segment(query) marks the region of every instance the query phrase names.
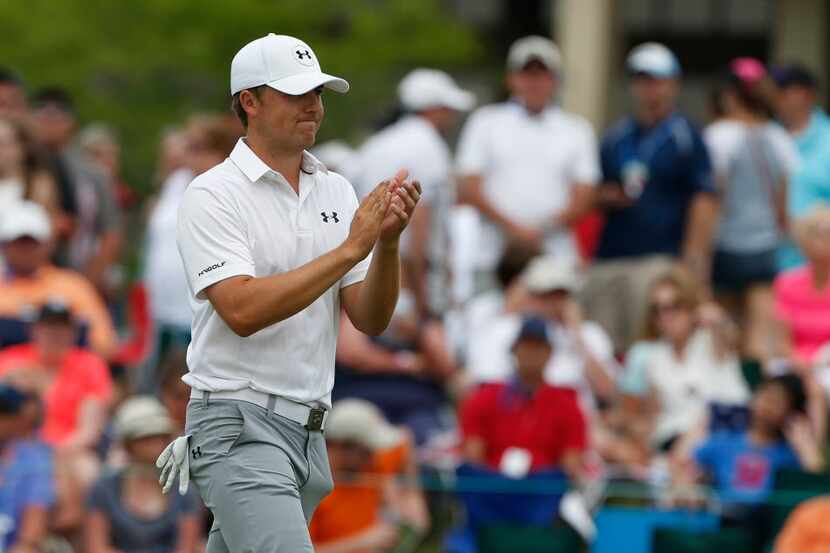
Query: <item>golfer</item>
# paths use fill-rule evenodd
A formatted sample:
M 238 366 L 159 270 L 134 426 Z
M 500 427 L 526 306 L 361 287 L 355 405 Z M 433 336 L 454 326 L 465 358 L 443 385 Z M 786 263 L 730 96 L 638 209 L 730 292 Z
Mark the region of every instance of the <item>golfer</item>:
M 169 446 L 158 460 L 167 489 L 178 474 L 181 489 L 191 478 L 216 519 L 207 544 L 207 553 L 313 552 L 307 525 L 319 501 L 333 488 L 323 433 L 333 385 L 336 336 L 341 305 L 357 329 L 373 336 L 385 330 L 399 294 L 399 238 L 419 200 L 421 188 L 402 171 L 381 183 L 359 205 L 352 187 L 342 176 L 329 171 L 305 150 L 312 146 L 325 112 L 321 95 L 326 88 L 344 94 L 350 87 L 345 80 L 323 73 L 311 46 L 293 37 L 270 34 L 243 46 L 231 63 L 232 107 L 248 131 L 225 161 L 195 179 L 185 193 L 179 213 L 177 240 L 189 284 L 194 317 L 185 381 L 193 389 L 187 413 L 186 435 Z

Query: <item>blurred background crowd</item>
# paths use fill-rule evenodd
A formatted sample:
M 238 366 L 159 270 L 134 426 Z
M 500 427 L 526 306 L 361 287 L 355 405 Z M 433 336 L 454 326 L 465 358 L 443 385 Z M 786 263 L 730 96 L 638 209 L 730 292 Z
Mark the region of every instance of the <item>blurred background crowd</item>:
M 826 471 L 830 380 L 830 120 L 824 110 L 830 8 L 822 0 L 621 1 L 326 2 L 312 15 L 300 0 L 267 7 L 243 0 L 223 10 L 189 2 L 149 2 L 133 7 L 71 3 L 0 8 L 11 40 L 0 50 L 0 552 L 189 553 L 202 550 L 211 518 L 195 492 L 162 496 L 154 461 L 171 437 L 181 433 L 190 390 L 183 382 L 192 311 L 175 239 L 178 202 L 191 179 L 225 159 L 244 131 L 225 97 L 230 56 L 242 43 L 271 31 L 301 36 L 317 49 L 326 68 L 350 78 L 355 94 L 326 98 L 327 122 L 313 156 L 349 179 L 359 197 L 403 167 L 422 183 L 423 198 L 403 239 L 403 290 L 390 328 L 377 339 L 362 334 L 342 316 L 336 363 L 335 403 L 325 431 L 336 487 L 312 519 L 310 532 L 319 552 L 765 551 L 810 553 L 830 550 L 830 476 Z

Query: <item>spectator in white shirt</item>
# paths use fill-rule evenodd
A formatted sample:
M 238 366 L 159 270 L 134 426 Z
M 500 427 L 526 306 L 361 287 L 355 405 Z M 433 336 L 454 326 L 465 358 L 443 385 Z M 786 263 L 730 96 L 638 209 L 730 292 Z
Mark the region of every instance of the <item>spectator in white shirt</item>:
M 402 238 L 402 258 L 404 270 L 404 285 L 413 291 L 420 314 L 440 313 L 445 309 L 448 297 L 442 297 L 448 289 L 446 264 L 449 237 L 445 226 L 455 195 L 452 184 L 451 153 L 444 136 L 455 128 L 460 114 L 474 107 L 475 99 L 473 94 L 460 88 L 450 76 L 443 71 L 420 68 L 412 71 L 402 79 L 398 87 L 399 102 L 404 114 L 400 119 L 371 136 L 362 146 L 350 164 L 352 171 L 348 171 L 359 198 L 368 194 L 385 175 L 394 174 L 398 168 L 406 168 L 422 185 L 422 198 L 408 229 Z
M 472 114 L 462 133 L 458 149 L 457 170 L 461 178 L 459 196 L 462 201 L 476 208 L 482 219 L 478 252 L 479 290 L 492 287 L 490 274 L 499 260 L 506 241 L 513 240 L 525 243 L 536 250 L 570 263 L 578 262 L 578 252 L 569 227 L 590 210 L 599 173 L 595 133 L 586 120 L 551 104 L 558 90 L 561 66 L 559 50 L 550 40 L 537 36 L 529 36 L 518 40 L 511 46 L 507 61 L 507 85 L 512 97 L 507 102 L 483 107 Z

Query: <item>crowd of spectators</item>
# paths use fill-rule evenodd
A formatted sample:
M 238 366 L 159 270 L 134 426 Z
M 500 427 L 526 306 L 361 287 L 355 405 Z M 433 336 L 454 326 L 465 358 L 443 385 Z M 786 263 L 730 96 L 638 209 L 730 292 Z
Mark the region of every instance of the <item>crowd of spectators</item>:
M 655 42 L 637 46 L 627 57 L 632 112 L 597 136 L 591 124 L 555 103 L 563 77 L 560 51 L 544 37 L 524 37 L 511 46 L 506 63 L 507 101 L 476 107 L 476 98 L 441 70 L 416 69 L 398 87 L 401 115 L 354 150 L 341 141 L 319 145 L 312 153 L 351 181 L 359 197 L 403 167 L 423 186 L 423 199 L 402 242 L 402 293 L 389 329 L 377 338 L 364 335 L 342 316 L 337 352 L 334 406 L 325 430 L 335 487 L 312 519 L 310 532 L 319 552 L 411 551 L 442 522 L 439 501 L 421 488 L 420 477 L 449 474 L 517 485 L 541 476 L 564 483 L 552 510 L 588 541 L 595 532 L 590 519 L 609 483 L 622 478 L 647 485 L 663 508 L 710 509 L 715 496 L 722 524 L 747 529 L 764 527 L 778 471 L 824 472 L 830 381 L 830 119 L 818 105 L 819 82 L 798 63 L 770 68 L 750 57 L 727 62 L 712 94 L 711 119 L 703 128 L 678 106 L 682 66 L 671 50 Z M 144 199 L 123 177 L 118 131 L 99 121 L 82 126 L 72 96 L 58 86 L 30 92 L 15 72 L 0 70 L 0 485 L 0 550 L 116 553 L 201 551 L 212 516 L 195 493 L 162 496 L 154 461 L 169 439 L 182 431 L 190 389 L 183 382 L 191 320 L 189 292 L 175 241 L 178 204 L 191 179 L 225 159 L 244 130 L 232 113 L 200 115 L 162 133 L 152 196 Z M 810 552 L 830 547 L 823 525 L 829 499 L 820 497 L 798 508 L 782 534 L 776 550 Z M 447 540 L 447 551 L 476 551 L 471 502 L 466 501 L 468 539 Z M 124 259 L 139 252 L 139 278 L 127 283 Z M 448 139 L 461 130 L 454 152 Z

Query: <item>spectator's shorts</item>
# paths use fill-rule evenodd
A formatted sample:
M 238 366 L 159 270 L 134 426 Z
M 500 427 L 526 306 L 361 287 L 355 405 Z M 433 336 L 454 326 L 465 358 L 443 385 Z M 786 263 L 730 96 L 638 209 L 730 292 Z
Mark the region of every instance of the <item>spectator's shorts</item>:
M 713 259 L 712 278 L 715 288 L 720 291 L 729 292 L 742 292 L 752 285 L 761 284 L 771 284 L 776 275 L 778 267 L 777 250 L 771 250 L 755 253 L 735 253 L 717 250 Z
M 191 434 L 190 451 L 191 480 L 197 487 L 206 505 L 214 514 L 214 523 L 209 536 L 206 553 L 250 552 L 255 553 L 313 553 L 307 525 L 320 500 L 332 490 L 333 485 L 323 433 L 319 431 L 308 431 L 301 425 L 255 404 L 239 400 L 191 399 L 187 411 L 186 433 Z

